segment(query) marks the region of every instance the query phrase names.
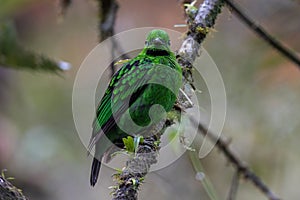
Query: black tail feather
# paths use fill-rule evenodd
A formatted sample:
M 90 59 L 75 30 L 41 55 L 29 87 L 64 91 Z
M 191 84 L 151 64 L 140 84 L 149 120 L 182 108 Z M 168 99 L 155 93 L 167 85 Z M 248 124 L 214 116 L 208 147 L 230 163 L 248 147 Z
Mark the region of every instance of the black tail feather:
M 90 181 L 91 186 L 95 186 L 95 185 L 97 181 L 101 165 L 101 163 L 98 159 L 94 158 L 93 161 L 91 170 Z

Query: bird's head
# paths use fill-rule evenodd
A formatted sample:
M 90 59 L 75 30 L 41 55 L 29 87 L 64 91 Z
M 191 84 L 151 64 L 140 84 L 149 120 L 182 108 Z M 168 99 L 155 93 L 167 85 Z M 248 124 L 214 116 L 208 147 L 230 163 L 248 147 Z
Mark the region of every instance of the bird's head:
M 165 31 L 157 29 L 153 29 L 155 30 L 150 31 L 147 36 L 145 43 L 145 48 L 148 49 L 155 49 L 165 51 L 170 51 L 170 40 L 168 35 Z

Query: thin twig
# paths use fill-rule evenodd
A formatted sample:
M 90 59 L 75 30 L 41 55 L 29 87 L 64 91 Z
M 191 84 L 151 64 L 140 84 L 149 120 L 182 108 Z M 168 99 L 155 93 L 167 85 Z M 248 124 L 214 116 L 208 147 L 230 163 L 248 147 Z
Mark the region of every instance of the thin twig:
M 224 1 L 227 5 L 240 20 L 241 20 L 252 30 L 256 33 L 264 40 L 274 48 L 281 54 L 287 58 L 289 60 L 295 63 L 298 68 L 300 69 L 300 59 L 293 51 L 286 47 L 280 42 L 277 40 L 270 34 L 260 26 L 253 20 L 243 12 L 241 8 L 233 1 L 231 0 L 224 0 Z
M 99 14 L 99 20 L 100 20 L 98 28 L 99 28 L 99 41 L 101 42 L 114 35 L 114 26 L 116 18 L 117 11 L 119 6 L 115 0 L 98 0 Z M 112 58 L 114 58 L 114 54 L 116 46 L 116 43 L 112 41 L 111 54 Z M 115 67 L 113 61 L 110 65 L 111 72 L 111 76 L 113 76 L 115 72 Z
M 117 12 L 119 7 L 117 2 L 115 1 L 117 0 L 98 0 L 99 12 L 99 41 L 101 42 L 107 39 L 107 38 L 111 37 L 111 46 L 112 44 L 111 51 L 112 60 L 115 56 L 115 51 L 117 51 L 121 52 L 121 59 L 127 59 L 129 58 L 123 51 L 121 47 L 118 43 L 113 36 L 115 34 L 114 27 L 116 19 Z M 113 76 L 116 70 L 114 65 L 115 61 L 113 61 L 110 65 L 111 72 L 111 76 Z
M 58 2 L 59 6 L 58 10 L 58 14 L 60 17 L 64 17 L 68 8 L 69 8 L 72 2 L 72 0 L 59 0 Z
M 236 169 L 245 179 L 250 181 L 259 189 L 271 200 L 280 200 L 280 198 L 272 192 L 269 188 L 260 178 L 260 177 L 255 174 L 250 168 L 245 165 L 233 151 L 229 149 L 228 144 L 222 137 L 218 138 L 211 132 L 202 124 L 197 122 L 193 117 L 190 117 L 190 120 L 194 126 L 198 127 L 198 131 L 205 136 L 208 136 L 210 140 L 214 142 L 215 143 L 217 148 L 223 153 L 228 160 L 228 161 L 234 165 Z
M 110 37 L 114 34 L 114 26 L 116 18 L 117 11 L 119 7 L 116 1 L 114 0 L 98 0 L 99 12 L 99 27 L 98 25 L 99 31 L 99 41 L 101 42 Z
M 234 172 L 232 179 L 232 181 L 228 196 L 227 200 L 235 200 L 236 198 L 237 193 L 239 184 L 240 177 L 240 173 L 238 170 Z

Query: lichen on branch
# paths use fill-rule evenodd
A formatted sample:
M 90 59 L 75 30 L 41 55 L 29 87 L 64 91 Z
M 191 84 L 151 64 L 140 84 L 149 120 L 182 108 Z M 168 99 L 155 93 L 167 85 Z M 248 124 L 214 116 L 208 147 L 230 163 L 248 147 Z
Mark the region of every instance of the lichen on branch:
M 5 177 L 3 172 L 2 170 L 2 175 L 0 175 L 0 200 L 29 200 L 23 195 L 22 191 L 10 183 Z

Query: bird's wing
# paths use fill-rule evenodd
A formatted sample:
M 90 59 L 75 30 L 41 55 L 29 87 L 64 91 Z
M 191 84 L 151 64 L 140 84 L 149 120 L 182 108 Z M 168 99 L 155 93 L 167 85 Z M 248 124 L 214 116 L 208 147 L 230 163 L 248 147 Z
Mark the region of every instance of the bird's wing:
M 118 121 L 122 115 L 128 108 L 128 101 L 131 104 L 140 96 L 147 87 L 147 83 L 153 74 L 151 68 L 152 67 L 151 60 L 143 59 L 138 57 L 132 60 L 128 63 L 123 65 L 123 67 L 113 76 L 111 81 L 99 105 L 96 113 L 96 117 L 93 123 L 93 132 L 88 148 L 89 153 L 97 142 L 104 134 L 109 132 L 116 124 L 116 121 Z M 112 107 L 114 108 L 112 112 Z M 140 66 L 145 65 L 142 67 Z

